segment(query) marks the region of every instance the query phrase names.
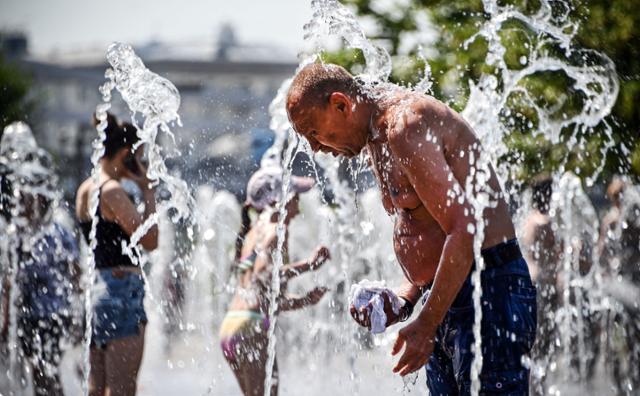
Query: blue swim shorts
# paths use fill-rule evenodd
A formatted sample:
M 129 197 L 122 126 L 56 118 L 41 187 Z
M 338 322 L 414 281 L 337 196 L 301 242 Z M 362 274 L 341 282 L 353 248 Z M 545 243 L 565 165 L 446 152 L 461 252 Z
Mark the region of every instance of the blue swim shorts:
M 481 330 L 483 362 L 480 378 L 481 384 L 480 395 L 507 395 L 516 396 L 529 395 L 529 369 L 523 362 L 523 358 L 529 355 L 535 340 L 536 328 L 536 290 L 532 283 L 526 263 L 515 239 L 482 251 L 486 269 L 481 273 L 482 295 L 482 325 Z M 437 331 L 434 351 L 426 367 L 427 383 L 431 396 L 463 396 L 470 395 L 471 382 L 470 371 L 474 356 L 472 350 L 474 341 L 473 330 L 474 319 L 473 286 L 469 275 Z

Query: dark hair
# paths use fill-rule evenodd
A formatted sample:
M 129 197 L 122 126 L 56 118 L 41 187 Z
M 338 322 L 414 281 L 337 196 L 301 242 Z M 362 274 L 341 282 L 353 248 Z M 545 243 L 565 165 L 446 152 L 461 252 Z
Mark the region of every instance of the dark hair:
M 534 178 L 531 185 L 532 189 L 532 208 L 539 210 L 542 214 L 546 214 L 549 212 L 550 208 L 552 193 L 552 178 L 546 175 L 541 175 Z
M 6 221 L 9 221 L 11 217 L 11 200 L 13 197 L 13 187 L 11 182 L 8 177 L 8 173 L 3 172 L 0 175 L 0 215 L 5 218 Z
M 139 141 L 137 134 L 137 128 L 130 123 L 124 122 L 119 124 L 115 116 L 111 113 L 107 113 L 107 125 L 104 131 L 106 135 L 106 137 L 103 143 L 105 150 L 104 157 L 108 158 L 112 158 L 120 149 L 131 146 Z M 97 118 L 95 114 L 93 114 L 93 124 L 96 128 L 100 122 Z
M 251 205 L 249 203 L 245 203 L 242 208 L 241 217 L 242 217 L 242 221 L 240 229 L 237 235 L 235 246 L 235 257 L 234 264 L 237 264 L 240 258 L 244 239 L 250 228 L 251 220 L 249 214 L 249 210 L 251 209 Z

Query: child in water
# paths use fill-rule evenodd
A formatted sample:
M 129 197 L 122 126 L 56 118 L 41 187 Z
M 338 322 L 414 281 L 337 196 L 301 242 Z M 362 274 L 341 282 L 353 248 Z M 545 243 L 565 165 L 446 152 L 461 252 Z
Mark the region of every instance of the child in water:
M 237 282 L 236 292 L 221 326 L 220 336 L 223 353 L 234 373 L 245 396 L 264 394 L 266 372 L 269 320 L 268 316 L 271 292 L 272 255 L 279 245 L 276 230 L 279 220 L 279 213 L 275 209 L 282 198 L 282 169 L 278 167 L 267 167 L 259 170 L 250 178 L 247 188 L 247 200 L 243 207 L 242 219 L 243 223 L 237 238 L 234 271 Z M 281 287 L 277 299 L 277 312 L 300 309 L 318 303 L 328 289 L 323 287 L 316 287 L 302 297 L 292 297 L 285 292 L 287 281 L 300 274 L 318 269 L 330 256 L 327 247 L 318 247 L 313 255 L 309 260 L 288 264 L 288 224 L 299 212 L 299 194 L 311 190 L 314 181 L 310 178 L 291 176 L 291 193 L 286 196 L 286 218 L 284 219 L 285 231 L 282 255 L 285 264 L 280 271 Z M 274 362 L 271 395 L 277 395 L 277 362 Z M 255 209 L 260 215 L 253 225 L 248 213 L 251 208 Z

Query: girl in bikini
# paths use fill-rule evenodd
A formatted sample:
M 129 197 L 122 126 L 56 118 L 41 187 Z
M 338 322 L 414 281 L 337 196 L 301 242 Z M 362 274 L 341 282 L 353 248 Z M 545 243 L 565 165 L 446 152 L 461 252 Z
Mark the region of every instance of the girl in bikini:
M 220 330 L 221 348 L 226 359 L 232 369 L 245 396 L 264 395 L 266 370 L 269 321 L 268 313 L 271 293 L 272 255 L 278 245 L 276 229 L 279 221 L 279 214 L 275 207 L 282 198 L 282 169 L 278 167 L 267 167 L 259 170 L 251 177 L 247 187 L 247 199 L 242 212 L 243 223 L 236 241 L 236 256 L 234 272 L 237 282 L 236 291 Z M 288 264 L 288 224 L 299 212 L 299 194 L 310 190 L 313 185 L 313 179 L 293 176 L 291 182 L 291 192 L 286 198 L 285 238 L 283 246 L 284 265 L 280 271 L 281 287 L 277 301 L 277 312 L 300 309 L 318 303 L 328 289 L 323 287 L 316 287 L 301 297 L 295 297 L 285 293 L 287 281 L 302 273 L 318 269 L 330 257 L 327 247 L 318 247 L 309 260 Z M 277 381 L 278 371 L 276 362 L 273 369 L 273 380 L 271 395 L 277 395 L 278 386 Z M 249 209 L 255 209 L 259 215 L 257 220 L 253 225 L 249 216 Z

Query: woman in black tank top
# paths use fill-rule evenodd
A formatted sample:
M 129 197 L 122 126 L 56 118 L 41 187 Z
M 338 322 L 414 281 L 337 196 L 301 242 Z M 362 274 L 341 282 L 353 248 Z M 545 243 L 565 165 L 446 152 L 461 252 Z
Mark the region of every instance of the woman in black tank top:
M 105 153 L 100 162 L 99 184 L 91 177 L 85 180 L 78 189 L 76 200 L 76 213 L 86 241 L 89 245 L 94 216 L 96 220 L 95 247 L 93 251 L 95 262 L 95 282 L 92 291 L 93 311 L 90 359 L 90 394 L 99 396 L 108 394 L 135 395 L 137 375 L 141 361 L 144 343 L 144 330 L 147 319 L 144 307 L 144 283 L 139 265 L 139 252 L 141 248 L 152 250 L 156 248 L 158 236 L 157 226 L 152 227 L 133 245 L 130 236 L 156 211 L 155 192 L 146 176 L 146 170 L 139 160 L 143 149 L 132 149 L 138 139 L 135 127 L 127 123 L 119 124 L 113 115 L 108 114 L 106 121 Z M 134 204 L 120 184 L 122 177 L 136 181 L 142 192 L 145 209 L 143 214 L 138 213 Z M 91 198 L 97 188 L 99 192 L 99 200 L 96 212 L 91 214 Z M 94 125 L 99 124 L 94 116 Z

